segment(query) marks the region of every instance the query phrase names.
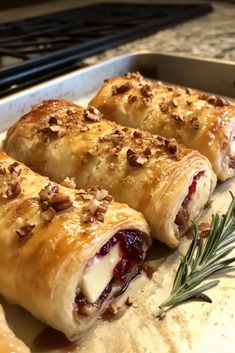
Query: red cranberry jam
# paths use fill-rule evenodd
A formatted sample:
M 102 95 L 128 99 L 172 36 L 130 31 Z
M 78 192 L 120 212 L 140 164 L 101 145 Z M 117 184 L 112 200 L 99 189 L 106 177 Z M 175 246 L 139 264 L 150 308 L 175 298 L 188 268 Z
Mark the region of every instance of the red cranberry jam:
M 188 195 L 185 197 L 184 202 L 185 203 L 189 202 L 192 198 L 192 195 L 196 192 L 197 186 L 197 182 L 201 176 L 203 176 L 205 173 L 205 171 L 201 171 L 196 175 L 194 177 L 192 183 L 189 187 L 188 191 Z
M 134 229 L 125 229 L 117 232 L 109 241 L 104 244 L 100 250 L 95 256 L 99 256 L 102 257 L 108 254 L 112 247 L 114 247 L 118 242 L 121 250 L 122 258 L 118 263 L 114 269 L 113 274 L 113 278 L 106 287 L 96 302 L 92 304 L 92 306 L 99 307 L 105 300 L 111 291 L 113 283 L 121 283 L 123 288 L 130 279 L 130 274 L 135 268 L 143 263 L 144 257 L 143 242 L 144 244 L 144 233 L 138 230 Z M 79 293 L 76 297 L 75 300 L 78 310 L 87 305 L 91 305 L 83 294 Z M 136 276 L 136 270 L 135 273 Z

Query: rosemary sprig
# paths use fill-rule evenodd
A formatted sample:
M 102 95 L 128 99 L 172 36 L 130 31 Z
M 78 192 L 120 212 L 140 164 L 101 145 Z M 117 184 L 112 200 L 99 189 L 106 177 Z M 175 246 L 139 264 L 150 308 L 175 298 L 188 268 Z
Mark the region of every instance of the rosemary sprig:
M 163 319 L 168 311 L 179 305 L 189 301 L 200 301 L 212 303 L 212 301 L 204 292 L 213 287 L 219 284 L 220 280 L 212 280 L 203 284 L 204 281 L 215 275 L 222 275 L 234 270 L 235 270 L 235 266 L 229 266 L 235 261 L 235 257 L 227 258 L 227 256 L 235 247 L 235 196 L 230 192 L 232 200 L 226 214 L 221 216 L 217 214 L 211 216 L 212 218 L 209 236 L 205 239 L 199 238 L 198 229 L 197 225 L 193 223 L 194 233 L 194 238 L 185 256 L 183 257 L 176 273 L 172 288 L 169 298 L 160 305 L 156 317 Z

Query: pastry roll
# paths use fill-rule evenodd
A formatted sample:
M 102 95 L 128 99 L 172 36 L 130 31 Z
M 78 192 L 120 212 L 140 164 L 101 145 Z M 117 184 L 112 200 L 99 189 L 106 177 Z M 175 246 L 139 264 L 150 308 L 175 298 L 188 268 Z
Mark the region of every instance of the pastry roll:
M 43 101 L 9 130 L 4 145 L 5 150 L 11 155 L 20 160 L 35 170 L 48 176 L 53 180 L 60 183 L 67 182 L 67 178 L 72 178 L 77 187 L 87 187 L 91 184 L 100 185 L 108 190 L 118 201 L 123 202 L 143 213 L 151 228 L 152 236 L 158 239 L 173 248 L 177 246 L 182 235 L 208 201 L 215 186 L 215 177 L 208 160 L 196 151 L 185 149 L 174 140 L 169 140 L 133 129 L 123 127 L 107 120 L 103 120 L 100 113 L 92 107 L 85 110 L 75 104 L 60 100 Z
M 19 339 L 18 339 L 9 327 L 6 321 L 4 312 L 2 307 L 0 304 L 0 352 L 3 353 L 30 353 L 30 351 L 28 347 Z
M 86 190 L 77 190 L 60 186 L 37 174 L 1 152 L 0 158 L 0 292 L 9 302 L 21 305 L 39 319 L 51 326 L 63 332 L 70 340 L 74 340 L 83 332 L 89 328 L 102 313 L 111 305 L 121 305 L 126 298 L 132 280 L 137 279 L 142 269 L 146 251 L 150 244 L 149 230 L 146 222 L 141 214 L 125 205 L 115 202 L 106 190 L 95 187 Z
M 196 149 L 210 160 L 214 171 L 220 180 L 225 180 L 232 177 L 235 173 L 235 105 L 231 104 L 227 99 L 202 93 L 194 92 L 189 89 L 183 89 L 174 87 L 170 87 L 159 82 L 153 82 L 143 79 L 143 77 L 137 73 L 130 73 L 123 77 L 118 77 L 106 80 L 96 96 L 91 100 L 90 105 L 95 107 L 101 111 L 107 119 L 113 120 L 123 125 L 141 129 L 148 131 L 154 134 L 159 134 L 167 138 L 174 138 L 189 148 Z

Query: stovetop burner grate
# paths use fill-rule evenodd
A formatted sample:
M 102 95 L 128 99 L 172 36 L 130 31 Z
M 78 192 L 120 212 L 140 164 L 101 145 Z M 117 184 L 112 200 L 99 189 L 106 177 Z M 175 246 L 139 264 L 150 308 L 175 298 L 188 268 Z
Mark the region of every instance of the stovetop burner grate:
M 64 72 L 69 71 L 79 66 L 78 61 L 96 53 L 143 36 L 156 32 L 160 29 L 168 27 L 187 19 L 207 13 L 213 8 L 207 4 L 186 4 L 182 5 L 168 4 L 158 4 L 154 5 L 144 4 L 102 3 L 41 16 L 9 23 L 0 24 L 0 96 L 6 95 Z

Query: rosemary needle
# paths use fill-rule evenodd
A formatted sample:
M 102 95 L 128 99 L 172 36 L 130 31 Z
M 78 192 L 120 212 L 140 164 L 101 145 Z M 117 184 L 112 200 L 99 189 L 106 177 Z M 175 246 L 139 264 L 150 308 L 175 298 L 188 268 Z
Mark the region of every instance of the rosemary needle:
M 212 301 L 204 292 L 213 287 L 219 284 L 219 280 L 208 280 L 211 276 L 218 275 L 222 275 L 231 271 L 235 270 L 235 267 L 229 266 L 235 261 L 235 257 L 228 258 L 227 256 L 235 247 L 235 196 L 230 192 L 232 200 L 226 214 L 221 216 L 217 214 L 213 215 L 212 216 L 210 231 L 209 236 L 204 239 L 199 238 L 198 227 L 195 223 L 193 226 L 194 238 L 185 256 L 183 257 L 176 273 L 172 288 L 169 298 L 164 301 L 159 307 L 156 317 L 163 319 L 168 311 L 179 305 L 189 301 L 202 301 L 211 303 Z

